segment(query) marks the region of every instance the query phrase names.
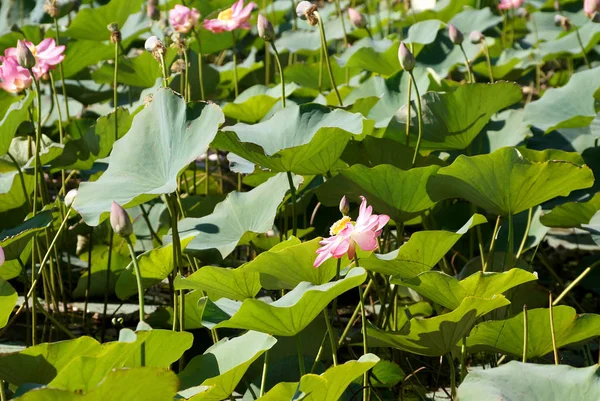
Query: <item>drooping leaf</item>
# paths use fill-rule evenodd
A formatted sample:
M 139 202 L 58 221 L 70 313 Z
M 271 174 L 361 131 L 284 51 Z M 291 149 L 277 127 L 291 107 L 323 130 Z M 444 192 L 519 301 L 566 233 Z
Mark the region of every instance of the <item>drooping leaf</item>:
M 179 233 L 182 238 L 194 237 L 185 250 L 195 252 L 217 250 L 223 258 L 230 254 L 246 232 L 263 233 L 271 229 L 279 206 L 289 187 L 288 180 L 285 173 L 280 173 L 256 188 L 246 193 L 231 192 L 224 201 L 218 204 L 212 214 L 201 218 L 187 218 L 181 221 L 179 227 Z M 301 178 L 296 176 L 294 180 L 294 185 L 298 186 Z M 167 236 L 164 241 L 170 241 L 171 237 Z
M 543 215 L 540 220 L 546 227 L 558 227 L 565 228 L 580 227 L 581 225 L 588 224 L 600 208 L 600 192 L 586 202 L 570 202 L 557 206 L 548 213 Z
M 369 203 L 373 205 L 374 212 L 387 214 L 397 223 L 408 221 L 412 219 L 435 204 L 426 191 L 428 180 L 439 170 L 439 166 L 431 166 L 413 169 L 405 171 L 390 165 L 381 165 L 371 168 L 358 164 L 344 170 L 317 189 L 318 199 L 326 206 L 337 206 L 343 195 L 347 196 L 348 200 L 355 201 L 360 200 L 359 196 L 365 196 Z
M 488 299 L 472 297 L 465 298 L 458 308 L 451 312 L 428 319 L 421 319 L 413 318 L 398 332 L 382 330 L 373 326 L 368 327 L 368 336 L 387 345 L 403 350 L 421 355 L 432 356 L 439 356 L 444 355 L 451 351 L 463 337 L 467 335 L 478 318 L 493 310 L 511 303 L 502 296 L 496 296 Z
M 208 295 L 211 300 L 215 301 L 221 298 L 226 298 L 234 300 L 242 301 L 247 298 L 253 298 L 261 289 L 259 273 L 249 272 L 241 268 L 231 269 L 212 266 L 205 266 L 186 278 L 176 277 L 174 284 L 175 290 L 184 289 L 192 289 L 204 291 Z
M 458 389 L 458 396 L 461 401 L 487 401 L 512 400 L 545 401 L 553 399 L 567 401 L 594 401 L 600 398 L 600 371 L 597 365 L 584 368 L 576 368 L 564 365 L 540 365 L 511 361 L 496 368 L 476 370 L 471 371 Z
M 361 261 L 361 265 L 369 270 L 392 276 L 397 279 L 406 279 L 415 277 L 424 272 L 431 270 L 471 227 L 488 222 L 483 215 L 475 214 L 465 225 L 456 232 L 440 230 L 434 231 L 423 231 L 415 232 L 408 241 L 397 250 L 386 254 L 374 254 L 367 258 Z
M 11 229 L 3 230 L 0 234 L 0 245 L 4 252 L 5 260 L 13 260 L 19 258 L 22 252 L 28 244 L 31 239 L 35 234 L 40 232 L 51 225 L 53 221 L 53 213 L 49 210 L 45 210 L 26 220 L 18 226 Z
M 346 144 L 352 136 L 363 132 L 363 117 L 340 109 L 332 110 L 325 106 L 312 103 L 299 106 L 291 106 L 277 112 L 268 120 L 252 125 L 240 123 L 226 128 L 216 138 L 213 144 L 217 148 L 230 151 L 252 162 L 277 172 L 293 172 L 297 174 L 323 174 L 329 171 L 341 154 Z
M 566 196 L 573 190 L 587 188 L 593 185 L 594 180 L 592 171 L 588 167 L 561 160 L 531 161 L 529 157 L 533 158 L 540 153 L 532 150 L 523 155 L 518 149 L 506 147 L 486 155 L 468 157 L 463 155 L 459 156 L 452 165 L 440 169 L 436 175 L 429 180 L 427 188 L 430 195 L 435 201 L 456 197 L 463 198 L 492 213 L 500 215 L 516 214 L 559 196 Z
M 96 225 L 107 215 L 112 201 L 129 206 L 134 206 L 154 197 L 174 192 L 177 187 L 177 178 L 181 170 L 206 151 L 224 117 L 218 106 L 204 103 L 201 112 L 195 110 L 193 121 L 187 110 L 184 100 L 167 89 L 159 89 L 150 104 L 134 117 L 129 133 L 115 143 L 111 154 L 109 168 L 97 181 L 82 183 L 73 207 L 82 215 L 87 224 Z
M 393 283 L 399 284 L 413 289 L 420 294 L 445 307 L 451 309 L 456 309 L 466 297 L 490 298 L 495 295 L 499 295 L 514 287 L 526 282 L 537 280 L 537 276 L 519 268 L 515 268 L 503 273 L 487 272 L 477 272 L 462 280 L 459 280 L 442 272 L 436 271 L 432 271 L 424 272 L 415 277 L 403 280 L 392 280 Z
M 523 352 L 524 334 L 524 323 L 523 312 L 506 320 L 489 321 L 481 323 L 474 327 L 467 339 L 467 345 L 470 350 L 477 351 L 500 352 L 516 356 L 521 356 Z M 589 340 L 600 335 L 600 315 L 588 314 L 577 315 L 574 308 L 563 305 L 553 307 L 553 320 L 557 348 L 574 343 Z M 548 307 L 528 310 L 527 317 L 528 327 L 527 358 L 536 358 L 544 356 L 553 350 L 549 311 Z
M 2 328 L 6 325 L 13 310 L 17 302 L 18 295 L 14 288 L 6 281 L 0 277 L 0 328 Z

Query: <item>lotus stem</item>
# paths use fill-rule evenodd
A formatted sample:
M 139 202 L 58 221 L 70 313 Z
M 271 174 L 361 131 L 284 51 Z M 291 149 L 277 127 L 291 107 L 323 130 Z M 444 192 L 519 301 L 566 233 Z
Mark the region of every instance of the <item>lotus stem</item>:
M 576 27 L 575 30 L 577 39 L 582 51 L 582 54 L 585 62 L 588 69 L 592 69 L 592 67 L 588 58 L 586 54 L 586 51 L 582 41 L 578 27 Z
M 326 36 L 324 28 L 324 24 L 322 18 L 319 13 L 315 10 L 314 15 L 316 16 L 318 23 L 321 35 L 321 41 L 325 57 L 325 61 L 327 66 L 329 75 L 331 82 L 331 84 L 336 94 L 337 99 L 340 107 L 343 107 L 343 102 L 340 94 L 336 84 L 328 52 Z
M 268 362 L 269 350 L 266 350 L 264 353 L 263 372 L 262 370 L 261 385 L 260 390 L 259 397 L 263 397 L 265 393 L 266 379 L 267 378 Z
M 571 284 L 564 289 L 558 297 L 554 300 L 553 305 L 556 306 L 571 290 L 573 288 L 591 272 L 599 263 L 600 265 L 600 261 L 597 261 L 584 270 Z
M 14 165 L 18 173 L 19 178 L 24 197 L 27 206 L 27 210 L 31 210 L 31 204 L 29 198 L 29 193 L 27 189 L 25 181 L 23 172 L 20 166 L 17 161 L 12 154 L 8 151 L 6 155 L 10 158 Z
M 59 65 L 59 73 L 60 75 L 62 88 L 61 89 L 65 104 L 65 109 L 67 121 L 70 121 L 70 117 L 68 101 L 67 90 L 65 85 L 64 72 L 62 62 Z M 55 34 L 56 40 L 56 44 L 60 46 L 60 34 L 58 22 L 57 18 L 54 18 Z
M 533 208 L 530 208 L 528 212 L 528 218 L 526 227 L 520 246 L 516 255 L 516 259 L 518 260 L 524 249 L 527 240 L 531 225 L 532 222 L 532 218 Z
M 354 321 L 357 317 L 359 312 L 361 309 L 361 304 L 363 304 L 366 299 L 366 295 L 368 294 L 370 289 L 373 284 L 374 283 L 370 280 L 367 285 L 361 297 L 361 301 L 359 303 L 356 307 L 352 315 L 347 324 L 338 341 L 338 347 L 342 346 L 347 335 L 351 328 Z
M 524 338 L 523 347 L 522 362 L 526 364 L 527 358 L 527 353 L 528 333 L 528 324 L 527 311 L 527 307 L 525 304 L 523 307 L 524 331 Z
M 305 370 L 304 355 L 302 344 L 299 332 L 297 335 L 296 333 L 296 340 L 298 359 L 300 375 L 300 377 L 304 376 L 306 372 Z
M 296 196 L 296 189 L 293 180 L 292 173 L 288 171 L 287 174 L 288 181 L 290 190 L 292 205 L 292 234 L 293 236 L 297 236 L 297 228 L 296 209 L 296 205 L 297 201 Z
M 167 88 L 168 86 L 168 79 L 166 63 L 164 56 L 161 51 L 159 54 L 161 70 L 163 77 L 163 88 Z
M 238 79 L 237 68 L 237 44 L 235 35 L 235 31 L 231 31 L 233 40 L 233 59 L 234 91 L 236 99 L 239 95 Z
M 107 321 L 108 304 L 108 300 L 110 285 L 111 268 L 112 256 L 114 237 L 114 231 L 111 226 L 109 237 L 108 256 L 106 273 L 105 278 L 105 287 L 103 309 L 102 327 L 101 336 L 101 341 L 104 341 L 106 329 Z
M 406 143 L 405 141 L 406 146 L 409 146 L 410 142 L 410 136 L 411 118 L 410 107 L 412 95 L 412 90 L 413 78 L 412 74 L 409 74 L 408 86 L 407 95 L 407 102 L 409 113 L 407 114 L 406 121 Z
M 118 139 L 118 116 L 117 112 L 118 104 L 118 94 L 117 90 L 118 82 L 118 64 L 119 46 L 119 42 L 115 40 L 114 59 L 114 68 L 113 91 L 113 102 L 115 122 L 114 124 L 115 134 L 115 139 L 114 137 L 115 143 Z
M 207 148 L 205 160 L 205 195 L 209 195 L 210 187 L 210 148 Z M 195 165 L 196 161 L 194 161 Z M 194 175 L 194 179 L 195 181 L 195 177 Z M 217 162 L 218 164 L 218 159 Z
M 182 274 L 181 257 L 181 243 L 178 228 L 178 218 L 179 214 L 178 212 L 177 195 L 174 193 L 167 196 L 167 205 L 171 221 L 171 227 L 173 243 L 173 256 L 174 270 L 180 277 Z M 173 328 L 174 332 L 176 327 L 176 316 L 179 316 L 179 331 L 184 331 L 185 327 L 184 316 L 184 291 L 179 289 L 179 296 L 174 297 L 175 302 L 174 303 L 176 307 L 179 304 L 177 308 L 174 309 Z
M 557 346 L 556 341 L 555 329 L 554 328 L 553 309 L 552 292 L 549 292 L 549 312 L 550 324 L 551 334 L 553 349 L 554 359 L 555 365 L 559 365 L 559 358 Z
M 84 331 L 87 321 L 87 315 L 89 299 L 89 295 L 91 287 L 92 266 L 93 234 L 94 232 L 93 227 L 90 227 L 89 243 L 88 256 L 88 273 L 86 282 L 85 299 L 82 318 Z
M 182 92 L 182 96 L 183 96 L 185 101 L 187 102 L 191 101 L 191 95 L 189 89 L 189 63 L 187 51 L 187 47 L 183 52 L 183 55 L 185 67 L 183 71 L 184 79 L 184 87 Z
M 494 83 L 493 71 L 492 66 L 491 60 L 489 52 L 489 48 L 487 44 L 485 37 L 482 42 L 483 44 L 484 52 L 485 54 L 488 67 L 488 70 L 490 78 L 490 83 Z
M 468 79 L 470 83 L 475 83 L 474 75 L 471 68 L 471 64 L 469 60 L 463 45 L 461 43 L 459 46 L 465 60 L 465 67 L 466 65 L 468 75 Z
M 416 80 L 414 77 L 413 71 L 409 71 L 410 76 L 414 87 L 417 103 L 418 132 L 418 136 L 414 154 L 412 162 L 412 166 L 415 167 L 420 147 L 422 136 L 423 126 L 422 128 L 423 123 L 422 118 L 422 109 L 420 96 Z M 409 104 L 409 115 L 410 113 L 410 102 Z
M 461 370 L 460 374 L 461 382 L 465 380 L 467 374 L 466 359 L 466 353 L 467 355 L 466 346 L 466 336 L 464 336 L 462 340 L 461 352 L 461 356 L 460 361 Z
M 535 40 L 534 48 L 537 50 L 538 59 L 538 63 L 536 63 L 536 89 L 539 97 L 541 93 L 541 73 L 542 75 L 541 67 L 543 62 L 540 49 L 539 51 L 539 36 L 536 19 L 532 14 L 531 18 L 531 22 L 532 22 Z
M 320 93 L 322 91 L 323 81 L 323 64 L 324 58 L 323 53 L 324 51 L 322 46 L 321 45 L 319 56 L 319 70 L 318 85 L 318 89 Z
M 334 3 L 335 3 L 336 11 L 340 18 L 342 27 L 343 34 L 344 48 L 348 48 L 348 41 L 344 18 L 340 4 L 340 0 L 335 0 Z
M 202 42 L 198 33 L 194 28 L 192 31 L 197 41 L 199 47 L 198 58 L 198 68 L 200 92 L 201 100 L 205 100 L 205 92 L 203 80 L 203 49 Z M 235 35 L 234 37 L 234 46 L 235 44 Z M 187 63 L 186 68 L 187 70 Z
M 62 115 L 61 108 L 59 103 L 58 96 L 54 81 L 53 74 L 49 73 L 50 82 L 54 97 L 57 109 L 58 117 L 59 139 L 59 143 L 62 145 L 64 142 L 64 135 L 62 121 Z M 65 191 L 65 170 L 61 168 L 61 189 L 64 194 Z M 26 193 L 26 199 L 28 196 Z M 62 212 L 62 205 L 61 210 Z
M 491 261 L 493 264 L 493 256 L 495 244 L 497 237 L 500 225 L 501 216 L 497 216 L 496 222 L 489 248 L 487 259 L 485 263 L 482 268 L 482 270 L 485 274 L 487 267 L 490 263 Z
M 314 373 L 314 372 L 321 357 L 324 349 L 325 341 L 328 336 L 329 335 L 326 331 L 322 339 L 316 357 L 315 355 L 315 360 L 312 365 L 310 373 Z
M 330 340 L 330 344 L 331 348 L 333 362 L 334 366 L 338 366 L 336 341 L 335 339 L 334 332 L 329 315 L 326 306 L 323 310 L 323 315 L 325 320 L 328 333 L 328 336 Z
M 508 234 L 507 249 L 505 257 L 505 265 L 513 265 L 514 261 L 514 221 L 512 213 L 508 213 Z
M 280 56 L 276 47 L 274 41 L 270 42 L 270 43 L 274 53 L 276 62 L 279 70 L 280 76 L 280 81 L 282 94 L 282 98 L 281 102 L 282 104 L 282 108 L 286 108 L 286 99 L 285 86 L 284 71 L 281 64 L 280 57 Z
M 363 355 L 368 354 L 367 330 L 367 326 L 366 311 L 364 301 L 364 296 L 361 283 L 358 287 L 359 295 L 359 303 L 361 311 L 362 334 L 363 336 Z M 370 399 L 370 394 L 369 377 L 368 372 L 365 372 L 363 376 L 363 400 L 366 401 Z M 359 266 L 357 255 L 355 253 L 354 257 L 355 267 Z M 372 278 L 369 282 L 373 282 Z
M 448 361 L 450 369 L 450 382 L 451 398 L 452 400 L 456 400 L 456 371 L 453 358 L 450 352 L 446 356 L 446 357 Z
M 366 31 L 369 37 L 373 42 L 374 39 L 372 33 L 369 27 L 367 26 L 366 25 L 364 29 L 366 30 Z

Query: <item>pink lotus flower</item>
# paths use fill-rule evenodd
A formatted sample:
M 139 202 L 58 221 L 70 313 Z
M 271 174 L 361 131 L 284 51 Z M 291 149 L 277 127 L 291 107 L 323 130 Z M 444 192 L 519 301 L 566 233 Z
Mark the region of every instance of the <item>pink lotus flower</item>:
M 57 46 L 55 40 L 51 38 L 43 39 L 37 46 L 34 46 L 32 42 L 24 41 L 24 44 L 29 48 L 36 60 L 36 64 L 32 69 L 36 78 L 39 79 L 45 75 L 49 70 L 51 68 L 63 61 L 65 57 L 63 53 L 65 49 L 65 45 Z M 5 56 L 16 58 L 17 48 L 10 48 L 5 50 Z
M 15 57 L 0 57 L 0 62 L 2 63 L 0 66 L 0 88 L 1 88 L 8 92 L 17 93 L 30 87 L 32 83 L 32 78 L 28 70 L 20 66 L 19 65 Z
M 232 7 L 222 11 L 219 13 L 216 19 L 205 20 L 204 27 L 214 33 L 218 33 L 226 31 L 232 31 L 236 29 L 250 29 L 251 27 L 249 23 L 250 15 L 256 5 L 253 1 L 244 7 L 244 0 L 239 0 L 231 6 Z
M 177 4 L 173 9 L 169 11 L 169 22 L 177 32 L 187 34 L 194 28 L 198 25 L 200 14 L 198 10 L 194 8 L 191 9 L 185 6 Z
M 600 0 L 584 0 L 584 12 L 589 16 L 590 16 L 596 12 L 600 12 Z
M 510 9 L 515 9 L 519 8 L 523 4 L 524 0 L 501 0 L 499 5 L 498 8 L 507 10 Z
M 384 226 L 388 223 L 390 217 L 386 215 L 378 215 L 372 214 L 372 206 L 367 206 L 366 198 L 361 196 L 362 202 L 359 211 L 359 215 L 354 225 L 349 217 L 345 216 L 333 225 L 330 230 L 331 237 L 323 239 L 320 243 L 321 247 L 316 252 L 318 256 L 315 260 L 314 267 L 318 267 L 324 262 L 332 257 L 338 259 L 347 254 L 349 259 L 354 259 L 357 244 L 362 250 L 369 251 L 374 251 L 378 246 L 377 239 L 380 235 Z
M 0 267 L 5 261 L 5 255 L 3 250 L 1 246 L 0 248 Z

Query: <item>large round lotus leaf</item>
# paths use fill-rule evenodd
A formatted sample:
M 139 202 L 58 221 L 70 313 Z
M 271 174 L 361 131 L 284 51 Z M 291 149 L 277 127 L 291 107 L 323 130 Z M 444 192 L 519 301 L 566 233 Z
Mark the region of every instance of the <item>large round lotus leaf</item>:
M 53 221 L 53 213 L 49 210 L 45 210 L 28 219 L 16 227 L 4 230 L 0 232 L 0 246 L 3 249 L 5 260 L 13 260 L 18 258 L 36 233 L 40 232 L 51 225 Z
M 595 100 L 594 95 L 600 87 L 600 66 L 596 68 L 575 73 L 564 87 L 548 89 L 540 99 L 530 103 L 525 106 L 524 124 L 533 126 L 547 133 L 560 128 L 569 128 L 586 127 L 593 121 L 597 114 L 595 107 Z
M 363 38 L 355 43 L 350 47 L 340 56 L 335 57 L 338 64 L 342 67 L 351 67 L 365 69 L 369 71 L 375 72 L 384 76 L 388 76 L 398 72 L 401 68 L 398 58 L 399 41 L 393 42 L 387 39 L 377 40 L 372 40 L 369 38 Z
M 460 281 L 454 277 L 438 271 L 432 271 L 424 272 L 413 278 L 402 280 L 394 280 L 391 282 L 411 288 L 425 297 L 449 309 L 456 309 L 466 297 L 470 296 L 484 298 L 489 298 L 495 295 L 500 295 L 512 288 L 526 282 L 537 280 L 536 275 L 521 269 L 515 268 L 503 273 L 487 272 L 478 272 Z
M 0 98 L 0 125 L 2 129 L 0 133 L 0 155 L 4 155 L 8 150 L 12 140 L 20 124 L 29 119 L 28 109 L 32 103 L 35 96 L 34 92 L 30 91 L 25 94 L 17 96 L 9 96 L 5 95 Z
M 476 370 L 468 374 L 465 380 L 458 389 L 458 396 L 461 401 L 547 401 L 551 400 L 572 401 L 595 401 L 600 399 L 600 368 L 596 365 L 584 368 L 576 368 L 564 365 L 539 365 L 512 361 L 497 368 Z
M 430 195 L 436 201 L 449 198 L 463 198 L 492 213 L 505 216 L 523 211 L 559 196 L 565 196 L 577 189 L 587 188 L 593 185 L 594 179 L 591 169 L 585 165 L 581 166 L 562 160 L 532 161 L 526 158 L 518 149 L 507 147 L 486 155 L 468 157 L 461 154 L 452 165 L 442 168 L 429 180 L 427 188 Z M 529 151 L 525 154 L 536 159 L 539 152 Z
M 187 289 L 191 289 L 204 291 L 208 295 L 211 300 L 215 301 L 221 298 L 225 298 L 242 301 L 247 298 L 253 298 L 261 290 L 260 275 L 257 273 L 247 272 L 241 268 L 235 269 L 231 269 L 213 266 L 204 266 L 186 278 L 176 277 L 174 283 L 174 290 Z
M 570 202 L 557 206 L 551 211 L 540 218 L 541 223 L 548 227 L 557 227 L 566 228 L 579 227 L 582 225 L 590 223 L 590 221 L 600 209 L 600 192 L 586 202 Z
M 412 278 L 424 272 L 431 270 L 458 241 L 470 228 L 487 222 L 484 216 L 476 214 L 456 232 L 440 230 L 433 231 L 423 231 L 415 232 L 408 241 L 398 249 L 386 254 L 374 254 L 367 258 L 361 260 L 361 265 L 367 269 L 373 271 L 383 274 L 393 276 L 397 279 L 407 278 Z
M 449 22 L 449 23 L 454 25 L 466 35 L 473 31 L 478 31 L 482 32 L 495 26 L 502 22 L 502 17 L 495 14 L 491 11 L 489 7 L 486 7 L 479 10 L 467 8 L 463 11 L 455 15 Z
M 291 106 L 277 112 L 268 120 L 252 125 L 240 123 L 224 129 L 215 139 L 213 146 L 222 150 L 228 150 L 252 162 L 277 172 L 289 171 L 299 174 L 326 174 L 338 159 L 351 137 L 362 133 L 364 118 L 359 114 L 350 113 L 341 109 L 335 109 L 312 103 L 299 106 Z
M 21 401 L 103 401 L 107 400 L 122 401 L 141 399 L 148 401 L 161 401 L 173 399 L 176 394 L 178 381 L 176 375 L 169 370 L 149 367 L 141 368 L 115 370 L 107 374 L 103 381 L 96 387 L 84 394 L 49 388 L 33 389 L 17 399 Z
M 459 46 L 454 45 L 448 37 L 447 29 L 438 32 L 436 41 L 424 47 L 419 53 L 418 61 L 423 67 L 430 68 L 434 71 L 441 77 L 446 77 L 453 68 L 458 65 L 462 70 L 465 62 L 464 56 Z M 465 39 L 463 46 L 469 60 L 474 60 L 483 55 L 481 44 L 473 44 L 469 41 Z
M 224 117 L 219 107 L 212 104 L 200 104 L 201 111 L 196 109 L 188 112 L 184 100 L 168 89 L 159 89 L 150 104 L 134 117 L 130 131 L 122 138 L 115 142 L 108 169 L 97 181 L 82 183 L 73 206 L 89 225 L 96 225 L 107 216 L 113 201 L 122 205 L 133 206 L 160 195 L 174 192 L 177 188 L 177 179 L 181 170 L 206 151 L 218 128 L 224 121 Z
M 358 201 L 360 196 L 365 196 L 374 209 L 376 213 L 383 213 L 388 215 L 397 223 L 404 222 L 412 219 L 435 204 L 427 193 L 427 182 L 438 170 L 440 166 L 431 166 L 413 169 L 405 171 L 389 165 L 381 165 L 370 168 L 358 164 L 343 170 L 336 176 L 329 180 L 317 190 L 318 199 L 326 206 L 337 206 L 341 198 L 345 195 L 349 200 Z
M 226 338 L 213 345 L 202 354 L 193 358 L 178 376 L 180 383 L 180 390 L 179 395 L 192 400 L 202 400 L 219 401 L 227 398 L 234 390 L 251 364 L 265 352 L 273 347 L 277 341 L 273 336 L 253 331 L 249 331 L 241 336 L 230 339 Z
M 372 325 L 368 327 L 368 336 L 379 341 L 383 344 L 416 354 L 430 356 L 439 356 L 444 355 L 452 351 L 459 341 L 468 334 L 477 319 L 495 309 L 511 303 L 503 296 L 496 296 L 488 299 L 472 297 L 465 298 L 458 308 L 451 312 L 427 319 L 412 318 L 399 332 L 381 330 Z
M 341 399 L 346 389 L 354 380 L 362 375 L 374 366 L 381 360 L 375 354 L 365 354 L 355 361 L 349 361 L 341 365 L 331 367 L 325 372 L 319 376 L 312 374 L 303 375 L 299 383 L 280 383 L 273 387 L 269 392 L 259 399 L 261 401 L 274 401 L 300 399 L 307 401 L 337 401 Z M 299 394 L 303 394 L 303 398 L 295 398 Z
M 145 52 L 136 57 L 130 58 L 123 58 L 119 62 L 117 79 L 119 83 L 147 88 L 153 87 L 157 78 L 161 76 L 160 64 L 157 63 L 149 52 Z M 114 64 L 103 63 L 101 67 L 94 71 L 91 75 L 96 83 L 112 84 L 114 77 Z M 175 59 L 177 53 L 174 49 L 169 49 L 165 55 L 165 61 L 169 66 Z
M 214 212 L 207 216 L 199 218 L 186 218 L 181 221 L 179 227 L 180 236 L 184 239 L 194 237 L 186 248 L 186 251 L 195 252 L 209 252 L 216 249 L 220 254 L 224 258 L 232 252 L 242 237 L 246 232 L 259 233 L 264 233 L 271 230 L 280 204 L 289 188 L 288 179 L 284 173 L 279 173 L 256 188 L 246 193 L 234 192 L 229 193 L 226 199 L 215 207 Z M 298 187 L 301 177 L 293 177 L 294 185 Z M 164 237 L 165 241 L 172 241 L 171 235 Z
M 13 287 L 6 281 L 0 277 L 0 328 L 4 327 L 7 323 L 10 316 L 17 302 L 18 297 L 17 293 Z
M 233 102 L 228 103 L 223 107 L 223 111 L 226 116 L 247 123 L 255 123 L 261 121 L 275 105 L 281 101 L 281 84 L 271 88 L 263 85 L 255 85 L 241 93 Z M 287 98 L 299 87 L 295 83 L 285 84 L 285 92 Z
M 572 31 L 568 34 L 557 39 L 546 42 L 540 42 L 539 47 L 544 61 L 549 61 L 560 57 L 583 58 L 583 53 L 579 41 L 578 34 L 584 47 L 588 54 L 600 40 L 600 29 L 594 21 L 589 21 L 584 25 L 576 29 L 580 32 Z
M 291 291 L 272 303 L 267 303 L 261 300 L 253 299 L 247 299 L 242 304 L 229 302 L 217 301 L 214 306 L 221 309 L 222 320 L 214 328 L 225 327 L 260 331 L 274 335 L 287 336 L 294 336 L 304 329 L 308 324 L 314 320 L 331 301 L 341 294 L 363 283 L 367 275 L 363 268 L 353 268 L 344 278 L 321 285 L 314 285 L 307 282 L 302 282 Z
M 480 351 L 499 352 L 522 357 L 524 338 L 524 323 L 523 312 L 506 320 L 490 321 L 481 323 L 474 327 L 467 340 L 468 347 L 474 352 Z M 600 315 L 592 314 L 577 315 L 575 309 L 568 306 L 560 305 L 553 308 L 553 317 L 557 348 L 567 345 L 588 340 L 600 335 Z M 528 329 L 527 358 L 536 358 L 544 356 L 553 350 L 549 310 L 548 308 L 530 309 L 527 314 Z
M 110 39 L 110 32 L 106 27 L 112 23 L 116 23 L 121 27 L 123 26 L 130 15 L 139 11 L 143 2 L 142 0 L 113 0 L 103 6 L 82 9 L 76 13 L 75 17 L 70 24 L 66 34 L 67 36 L 80 39 L 86 39 L 94 41 L 106 41 Z
M 493 84 L 476 84 L 464 85 L 451 92 L 440 93 L 430 92 L 422 95 L 423 129 L 421 149 L 441 150 L 460 149 L 466 149 L 490 120 L 493 115 L 503 109 L 521 100 L 522 96 L 520 87 L 516 84 L 505 82 L 500 82 Z M 393 136 L 404 138 L 406 130 L 406 120 L 409 108 L 406 104 L 396 115 L 393 124 Z M 418 122 L 415 102 L 411 102 L 411 133 L 410 142 L 411 146 L 416 146 L 418 130 Z

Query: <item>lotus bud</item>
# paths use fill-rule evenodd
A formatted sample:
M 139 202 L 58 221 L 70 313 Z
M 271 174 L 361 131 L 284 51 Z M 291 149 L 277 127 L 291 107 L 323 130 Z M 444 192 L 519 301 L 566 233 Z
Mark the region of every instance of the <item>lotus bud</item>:
M 299 2 L 296 8 L 296 13 L 298 17 L 304 20 L 307 20 L 310 25 L 314 26 L 318 24 L 318 19 L 315 13 L 317 10 L 317 6 L 312 4 L 307 0 Z
M 64 202 L 66 207 L 70 207 L 73 203 L 75 199 L 78 194 L 78 190 L 76 189 L 71 189 L 66 195 L 64 199 Z
M 160 63 L 162 58 L 163 58 L 166 51 L 166 49 L 162 41 L 155 36 L 150 36 L 145 42 L 145 49 L 152 53 L 153 57 Z
M 111 206 L 110 217 L 110 222 L 113 229 L 116 234 L 122 237 L 129 237 L 133 232 L 133 227 L 130 218 L 128 214 L 122 206 L 113 201 Z
M 472 33 L 471 31 L 469 38 L 470 42 L 474 44 L 478 44 L 482 42 L 485 38 L 485 37 L 481 32 L 477 31 L 473 31 Z
M 52 18 L 56 18 L 60 15 L 60 11 L 56 4 L 56 0 L 46 0 L 43 7 L 44 11 Z
M 405 44 L 404 42 L 401 42 L 398 52 L 398 57 L 401 65 L 404 70 L 410 72 L 413 70 L 416 64 L 416 61 L 414 56 Z
M 554 16 L 554 22 L 556 26 L 559 26 L 563 28 L 563 30 L 568 31 L 571 29 L 572 25 L 571 21 L 566 17 L 558 14 Z
M 0 248 L 0 267 L 5 261 L 5 255 L 3 250 L 1 246 Z
M 357 28 L 364 28 L 367 24 L 366 18 L 364 18 L 364 17 L 360 12 L 353 8 L 349 8 L 348 10 L 348 14 L 349 18 L 353 25 Z
M 267 42 L 273 42 L 276 37 L 273 25 L 272 25 L 268 19 L 261 14 L 259 14 L 257 22 L 257 26 L 258 34 L 260 38 Z
M 347 216 L 349 212 L 350 208 L 350 205 L 345 195 L 343 197 L 340 202 L 339 207 L 339 211 L 340 211 L 342 215 Z
M 461 45 L 462 44 L 464 40 L 464 36 L 462 32 L 452 24 L 448 24 L 448 31 L 449 37 L 453 44 L 457 45 Z
M 119 29 L 119 25 L 116 23 L 110 23 L 112 24 L 108 24 L 107 28 L 110 32 L 110 40 L 112 44 L 119 43 L 121 40 L 121 33 Z
M 18 40 L 17 45 L 16 58 L 19 65 L 24 68 L 30 69 L 34 67 L 36 63 L 35 57 L 33 55 L 31 51 L 27 46 L 22 40 Z
M 584 12 L 589 16 L 587 17 L 592 17 L 594 13 L 600 11 L 600 0 L 584 0 Z

